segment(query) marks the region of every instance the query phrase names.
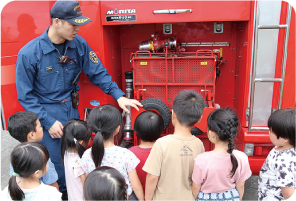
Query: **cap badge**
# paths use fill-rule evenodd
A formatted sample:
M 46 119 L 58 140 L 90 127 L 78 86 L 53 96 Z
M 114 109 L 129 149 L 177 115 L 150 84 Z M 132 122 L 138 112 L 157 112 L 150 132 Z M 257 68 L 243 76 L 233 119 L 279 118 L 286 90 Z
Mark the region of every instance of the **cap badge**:
M 74 22 L 79 23 L 83 23 L 88 20 L 88 18 L 86 19 L 75 19 Z

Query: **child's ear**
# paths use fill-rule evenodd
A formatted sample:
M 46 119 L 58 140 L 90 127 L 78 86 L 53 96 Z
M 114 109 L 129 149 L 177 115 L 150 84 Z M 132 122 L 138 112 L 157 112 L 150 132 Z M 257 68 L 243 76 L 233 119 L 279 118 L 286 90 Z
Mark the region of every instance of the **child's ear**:
M 35 133 L 31 131 L 27 136 L 27 142 L 34 142 L 35 137 Z
M 216 135 L 213 131 L 209 130 L 208 129 L 208 134 L 211 139 L 215 138 L 216 136 Z
M 287 138 L 283 138 L 285 143 L 290 143 L 290 140 Z
M 119 133 L 120 129 L 120 125 L 116 128 L 115 132 L 116 130 L 116 134 Z
M 172 111 L 172 119 L 175 119 L 176 117 L 176 113 L 175 115 L 173 108 Z
M 39 177 L 40 170 L 38 170 L 34 172 L 34 176 L 37 177 Z

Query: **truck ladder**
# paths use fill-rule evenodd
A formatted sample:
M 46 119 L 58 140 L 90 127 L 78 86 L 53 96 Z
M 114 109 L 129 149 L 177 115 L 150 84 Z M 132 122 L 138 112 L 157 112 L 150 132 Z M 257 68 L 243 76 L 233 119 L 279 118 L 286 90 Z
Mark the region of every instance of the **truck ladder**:
M 287 56 L 287 49 L 288 45 L 289 33 L 291 17 L 291 9 L 292 11 L 291 5 L 288 5 L 287 11 L 286 24 L 284 25 L 261 25 L 259 24 L 260 18 L 260 8 L 258 1 L 256 1 L 255 10 L 257 6 L 257 9 L 255 21 L 254 38 L 253 54 L 252 69 L 251 87 L 250 100 L 250 108 L 248 120 L 249 120 L 248 127 L 248 131 L 259 130 L 269 130 L 267 126 L 260 127 L 252 126 L 254 116 L 255 94 L 255 84 L 258 83 L 263 82 L 267 82 L 271 83 L 280 82 L 280 88 L 278 105 L 278 109 L 281 109 L 283 94 L 283 89 L 284 85 L 285 75 Z M 281 78 L 260 78 L 256 77 L 256 75 L 258 68 L 257 64 L 258 48 L 258 40 L 259 30 L 262 29 L 285 29 L 285 35 L 283 53 L 283 57 L 281 73 Z M 260 66 L 260 70 L 265 67 L 264 66 Z M 267 48 L 269 47 L 264 47 Z

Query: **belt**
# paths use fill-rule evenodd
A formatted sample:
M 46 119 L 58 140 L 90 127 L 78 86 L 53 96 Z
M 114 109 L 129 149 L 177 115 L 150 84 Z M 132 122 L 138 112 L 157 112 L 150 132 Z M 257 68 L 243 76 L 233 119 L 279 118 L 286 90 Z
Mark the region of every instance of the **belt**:
M 69 98 L 64 99 L 61 101 L 59 102 L 64 103 L 68 101 L 71 101 L 71 96 L 67 97 Z

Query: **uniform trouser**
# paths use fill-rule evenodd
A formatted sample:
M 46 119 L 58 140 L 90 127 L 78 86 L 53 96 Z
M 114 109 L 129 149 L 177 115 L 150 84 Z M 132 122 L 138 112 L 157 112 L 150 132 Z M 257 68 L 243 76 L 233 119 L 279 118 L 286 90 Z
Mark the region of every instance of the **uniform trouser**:
M 43 127 L 43 138 L 41 142 L 40 143 L 42 144 L 48 149 L 51 160 L 54 164 L 58 175 L 58 179 L 57 182 L 59 186 L 59 188 L 61 192 L 66 190 L 65 173 L 64 167 L 62 162 L 61 153 L 61 142 L 62 138 L 53 139 L 49 134 L 48 130 Z M 73 109 L 71 100 L 64 103 L 44 104 L 42 104 L 43 108 L 47 111 L 48 115 L 54 118 L 59 121 L 64 125 L 68 121 L 73 118 L 77 119 L 79 118 L 78 109 L 78 108 Z

